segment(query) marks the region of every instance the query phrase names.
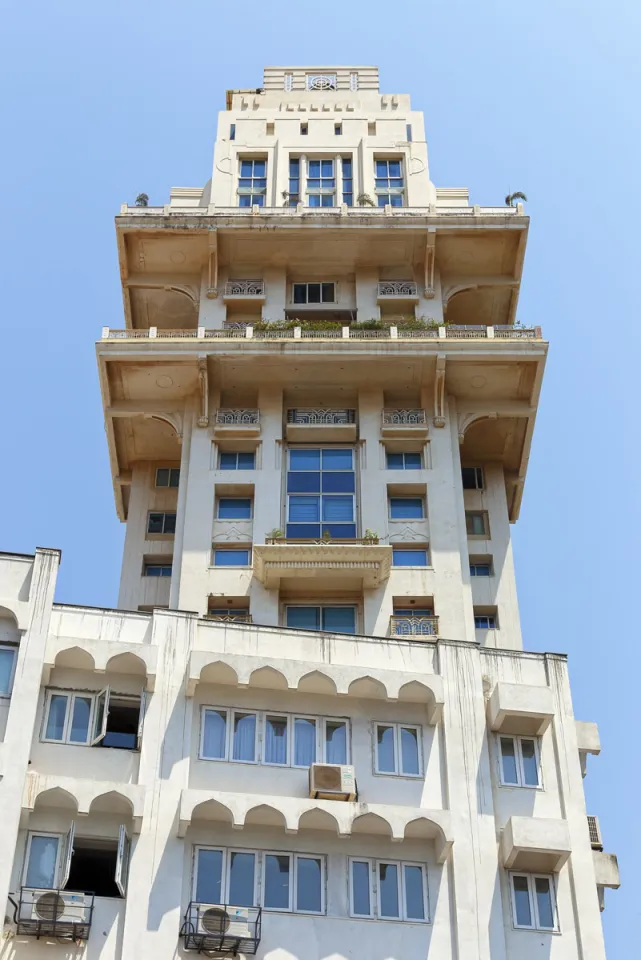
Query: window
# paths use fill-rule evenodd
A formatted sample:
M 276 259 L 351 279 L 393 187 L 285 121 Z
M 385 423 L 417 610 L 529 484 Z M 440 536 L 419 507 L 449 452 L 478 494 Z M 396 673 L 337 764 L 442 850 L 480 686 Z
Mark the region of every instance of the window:
M 287 518 L 286 533 L 288 538 L 319 538 L 327 532 L 332 537 L 348 539 L 356 538 L 356 480 L 353 448 L 290 448 L 288 452 L 287 493 Z
M 248 497 L 220 497 L 218 500 L 217 519 L 224 520 L 247 520 L 252 518 L 252 500 Z
M 499 739 L 500 743 L 500 765 L 501 783 L 504 785 L 524 787 L 541 787 L 539 749 L 538 739 L 534 738 L 505 736 L 501 735 Z
M 145 563 L 143 569 L 143 575 L 146 577 L 163 577 L 167 578 L 172 576 L 172 563 L 165 564 L 159 563 Z
M 402 920 L 414 922 L 429 922 L 429 909 L 426 865 L 408 862 L 380 861 L 352 858 L 350 862 L 349 878 L 350 894 L 350 914 L 355 917 Z
M 274 122 L 266 122 L 266 135 L 269 136 L 274 136 L 275 134 L 275 126 Z
M 402 161 L 398 160 L 375 160 L 375 188 L 379 207 L 390 205 L 396 207 L 403 206 L 403 196 L 404 182 L 402 172 Z
M 483 471 L 481 467 L 462 467 L 462 481 L 464 489 L 473 489 L 484 490 L 484 482 Z
M 155 485 L 157 487 L 167 487 L 176 488 L 179 486 L 180 468 L 159 468 L 156 470 Z
M 226 903 L 236 906 L 254 906 L 258 904 L 260 879 L 260 898 L 264 909 L 282 912 L 325 913 L 325 857 L 304 854 L 220 849 L 197 847 L 195 851 L 194 884 L 194 900 L 199 903 Z
M 264 206 L 266 194 L 267 159 L 241 159 L 238 185 L 239 207 L 250 207 L 254 205 Z
M 368 122 L 368 136 L 375 136 L 376 134 L 376 123 L 377 122 L 373 121 L 372 122 Z
M 392 565 L 395 567 L 407 566 L 414 567 L 428 567 L 428 550 L 425 548 L 420 548 L 393 546 L 392 557 Z
M 333 282 L 315 282 L 310 283 L 294 283 L 292 290 L 294 304 L 307 304 L 336 303 L 336 284 Z
M 465 511 L 467 536 L 471 537 L 490 538 L 488 516 L 486 511 Z
M 409 520 L 423 519 L 425 515 L 424 508 L 424 501 L 422 497 L 389 497 L 389 514 L 391 519 L 411 519 Z
M 307 159 L 307 193 L 308 207 L 334 207 L 336 182 L 335 177 L 335 161 L 332 157 L 327 159 Z
M 544 930 L 557 930 L 555 895 L 553 878 L 549 876 L 529 874 L 512 874 L 510 878 L 512 896 L 514 925 L 520 928 Z
M 176 520 L 176 513 L 154 512 L 149 512 L 148 517 L 147 534 L 175 534 Z
M 386 452 L 386 463 L 387 469 L 399 470 L 422 469 L 422 458 L 420 452 L 408 452 L 396 453 Z
M 123 696 L 111 692 L 109 686 L 97 694 L 69 691 L 48 691 L 46 696 L 41 740 L 48 742 L 130 749 L 136 749 L 140 746 L 144 716 L 144 706 L 143 697 Z
M 356 634 L 356 606 L 287 606 L 286 611 L 286 626 L 297 629 L 314 630 L 329 632 Z
M 351 157 L 341 157 L 342 175 L 342 202 L 348 206 L 353 206 L 353 162 Z
M 219 462 L 218 466 L 220 470 L 242 470 L 246 469 L 253 470 L 255 467 L 255 451 L 243 452 L 223 452 L 221 451 L 219 455 Z
M 287 202 L 289 206 L 296 206 L 300 199 L 300 160 L 297 158 L 290 158 L 289 165 L 289 178 Z
M 223 548 L 214 548 L 213 553 L 213 566 L 239 566 L 246 567 L 250 565 L 251 550 L 247 548 L 221 547 Z
M 29 833 L 23 875 L 24 886 L 30 888 L 59 889 L 75 891 L 90 891 L 97 896 L 108 897 L 125 897 L 130 847 L 130 840 L 124 825 L 120 826 L 118 839 L 100 839 L 75 836 L 75 822 L 67 834 Z
M 422 763 L 421 756 L 421 730 L 420 726 L 396 724 L 376 723 L 375 728 L 376 745 L 375 754 L 375 772 L 379 774 L 414 777 L 420 776 Z
M 488 577 L 492 576 L 492 565 L 491 558 L 478 558 L 470 557 L 470 577 Z
M 234 124 L 230 124 L 230 128 L 229 137 L 230 140 L 235 140 L 236 132 L 236 125 Z
M 413 138 L 412 133 L 412 125 L 410 124 L 406 124 L 406 140 L 411 143 Z
M 258 714 L 254 712 L 206 708 L 203 714 L 200 755 L 202 759 L 231 761 L 253 763 L 257 761 Z
M 300 124 L 300 134 L 306 136 L 308 133 L 308 123 L 305 122 Z
M 334 126 L 334 134 L 338 136 L 342 135 L 342 124 L 337 122 Z
M 475 629 L 497 629 L 497 617 L 493 614 L 475 614 L 474 617 L 475 625 Z
M 10 696 L 12 688 L 15 666 L 17 655 L 17 648 L 6 645 L 0 645 L 0 697 L 5 696 Z

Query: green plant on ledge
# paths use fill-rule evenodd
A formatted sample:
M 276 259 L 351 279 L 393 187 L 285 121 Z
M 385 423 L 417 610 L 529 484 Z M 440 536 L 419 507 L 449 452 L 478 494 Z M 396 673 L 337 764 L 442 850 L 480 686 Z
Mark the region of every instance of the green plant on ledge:
M 368 528 L 366 528 L 363 539 L 369 543 L 375 544 L 379 544 L 379 537 L 378 533 Z
M 332 540 L 332 536 L 329 530 L 325 529 L 327 530 L 323 530 L 322 536 L 322 540 L 327 542 Z
M 357 196 L 357 205 L 362 206 L 375 207 L 376 205 L 372 198 L 368 194 L 363 192 Z
M 284 539 L 285 536 L 283 531 L 279 528 L 274 528 L 266 534 L 266 539 Z

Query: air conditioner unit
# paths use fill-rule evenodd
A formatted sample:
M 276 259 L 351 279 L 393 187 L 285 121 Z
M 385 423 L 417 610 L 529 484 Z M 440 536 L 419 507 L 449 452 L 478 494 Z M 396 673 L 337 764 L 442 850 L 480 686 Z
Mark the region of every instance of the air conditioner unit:
M 84 894 L 60 892 L 44 889 L 31 891 L 32 899 L 29 905 L 29 916 L 21 919 L 30 919 L 41 924 L 86 924 L 89 904 Z
M 236 938 L 241 939 L 253 938 L 255 934 L 250 924 L 249 917 L 249 907 L 240 907 L 200 904 L 198 915 L 198 933 L 210 937 L 232 939 Z
M 587 816 L 589 834 L 591 846 L 593 850 L 602 851 L 603 847 L 602 839 L 599 821 L 596 816 Z
M 338 800 L 352 801 L 356 799 L 356 787 L 354 767 L 348 765 L 326 764 L 312 764 L 309 769 L 309 796 L 315 799 Z

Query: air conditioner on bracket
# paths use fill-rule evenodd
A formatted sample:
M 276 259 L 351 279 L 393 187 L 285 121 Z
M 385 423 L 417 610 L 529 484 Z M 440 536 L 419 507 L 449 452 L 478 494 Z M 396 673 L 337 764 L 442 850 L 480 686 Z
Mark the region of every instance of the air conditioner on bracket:
M 254 933 L 251 928 L 249 920 L 249 909 L 245 907 L 222 906 L 216 905 L 200 905 L 198 915 L 198 933 L 217 938 L 254 938 Z
M 45 924 L 49 923 L 66 924 L 84 924 L 88 923 L 87 914 L 91 899 L 79 893 L 60 893 L 44 889 L 30 891 L 32 900 L 28 907 L 30 911 L 29 919 Z
M 352 801 L 356 799 L 356 787 L 354 767 L 347 765 L 325 764 L 312 764 L 309 769 L 309 796 L 315 799 L 338 800 Z

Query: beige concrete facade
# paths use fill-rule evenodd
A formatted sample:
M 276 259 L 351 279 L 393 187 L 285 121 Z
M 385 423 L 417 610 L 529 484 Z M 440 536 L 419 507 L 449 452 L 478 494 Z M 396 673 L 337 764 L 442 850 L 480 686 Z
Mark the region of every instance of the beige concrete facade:
M 588 755 L 600 752 L 597 727 L 574 719 L 565 657 L 523 652 L 510 531 L 518 517 L 547 347 L 539 327 L 523 328 L 515 318 L 529 220 L 521 207 L 472 207 L 464 188 L 437 188 L 430 180 L 423 118 L 404 95 L 380 94 L 376 67 L 266 68 L 261 89 L 229 92 L 219 119 L 211 181 L 203 188 L 175 188 L 166 207 L 123 207 L 116 221 L 126 327 L 104 329 L 97 350 L 116 509 L 127 524 L 118 611 L 54 604 L 58 554 L 44 549 L 29 557 L 0 554 L 0 803 L 6 828 L 0 860 L 0 895 L 8 902 L 2 957 L 76 956 L 109 958 L 255 955 L 266 960 L 534 960 L 603 960 L 602 890 L 619 885 L 616 858 L 603 852 L 597 821 L 587 817 L 582 783 Z M 342 769 L 333 795 L 320 788 L 328 767 Z

